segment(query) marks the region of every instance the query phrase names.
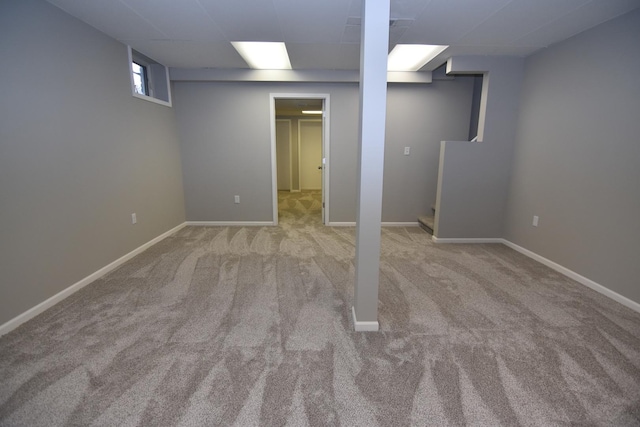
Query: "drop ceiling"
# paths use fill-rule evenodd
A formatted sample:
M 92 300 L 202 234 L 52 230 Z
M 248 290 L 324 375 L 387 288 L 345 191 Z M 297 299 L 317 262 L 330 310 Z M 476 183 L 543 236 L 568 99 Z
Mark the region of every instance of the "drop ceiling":
M 286 43 L 293 70 L 357 70 L 359 66 L 361 0 L 83 0 L 47 0 L 61 9 L 161 63 L 173 68 L 249 68 L 232 46 L 230 41 L 280 41 Z M 416 44 L 443 44 L 451 47 L 422 69 L 433 70 L 452 55 L 508 55 L 525 56 L 627 12 L 640 6 L 640 0 L 391 0 L 390 51 L 397 43 Z

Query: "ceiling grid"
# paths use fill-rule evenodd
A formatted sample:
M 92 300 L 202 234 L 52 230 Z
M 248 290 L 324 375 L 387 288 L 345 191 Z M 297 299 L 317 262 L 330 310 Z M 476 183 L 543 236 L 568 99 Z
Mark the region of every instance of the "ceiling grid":
M 295 0 L 144 0 L 47 0 L 68 13 L 163 64 L 177 68 L 194 68 L 245 69 L 249 67 L 231 45 L 231 41 L 269 41 L 286 43 L 293 70 L 359 70 L 359 56 L 361 0 L 325 0 L 318 2 Z M 449 45 L 448 49 L 421 69 L 431 71 L 440 65 L 451 55 L 508 55 L 525 56 L 639 7 L 640 0 L 391 0 L 390 50 L 397 44 L 426 44 Z

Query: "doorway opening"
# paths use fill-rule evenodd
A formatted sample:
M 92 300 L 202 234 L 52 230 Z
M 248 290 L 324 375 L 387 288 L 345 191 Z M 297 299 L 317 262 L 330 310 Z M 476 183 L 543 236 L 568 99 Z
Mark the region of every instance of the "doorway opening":
M 274 224 L 284 221 L 301 225 L 306 224 L 329 224 L 329 218 L 329 98 L 329 94 L 271 94 L 271 124 Z

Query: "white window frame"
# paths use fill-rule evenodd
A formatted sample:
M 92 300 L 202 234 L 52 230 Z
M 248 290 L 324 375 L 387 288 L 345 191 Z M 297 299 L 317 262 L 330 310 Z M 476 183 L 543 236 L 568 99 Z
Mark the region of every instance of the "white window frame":
M 149 63 L 136 59 L 136 63 L 145 66 L 147 70 L 147 85 L 148 83 L 147 91 L 152 95 L 144 95 L 136 93 L 134 84 L 132 62 L 133 64 L 133 54 L 131 46 L 127 46 L 128 50 L 128 63 L 130 82 L 132 96 L 140 99 L 169 107 L 172 107 L 172 98 L 168 66 L 167 67 L 160 63 L 164 68 L 167 88 L 168 101 L 153 97 L 151 88 L 153 81 L 152 73 L 150 71 L 151 68 Z

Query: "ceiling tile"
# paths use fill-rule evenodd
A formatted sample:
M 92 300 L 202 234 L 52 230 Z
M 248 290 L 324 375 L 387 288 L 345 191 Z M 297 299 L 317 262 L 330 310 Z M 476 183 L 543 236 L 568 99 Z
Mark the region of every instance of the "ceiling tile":
M 354 26 L 356 25 L 347 25 L 344 29 L 341 39 L 341 43 L 360 43 L 361 37 L 361 30 L 362 30 L 360 25 Z
M 640 7 L 638 0 L 597 0 L 589 3 L 575 10 L 569 14 L 559 17 L 550 23 L 516 40 L 513 44 L 520 45 L 527 45 L 548 46 L 560 40 L 564 40 L 585 30 L 615 17 Z
M 341 44 L 340 47 L 338 57 L 338 64 L 334 69 L 349 70 L 359 70 L 360 66 L 360 44 Z
M 471 28 L 486 19 L 512 0 L 487 0 L 467 2 L 462 6 L 460 1 L 442 0 L 433 0 L 404 34 L 400 42 L 410 44 L 422 43 L 427 44 L 452 44 Z
M 247 64 L 239 55 L 229 42 L 205 42 L 183 41 L 155 40 L 130 40 L 125 42 L 129 44 L 135 49 L 147 56 L 168 67 L 185 68 L 248 68 Z
M 222 31 L 228 41 L 284 41 L 281 29 L 281 25 L 272 2 L 263 0 L 198 0 L 199 2 Z
M 390 7 L 390 19 L 395 19 L 408 18 L 412 19 L 418 16 L 431 1 L 432 0 L 392 0 Z M 353 17 L 360 17 L 362 8 L 362 0 L 352 0 L 348 12 L 348 16 Z
M 495 46 L 473 46 L 458 45 L 454 46 L 451 46 L 447 49 L 446 54 L 447 57 L 453 56 L 470 55 L 490 55 L 494 54 L 495 50 Z
M 390 8 L 390 19 L 406 18 L 413 19 L 417 17 L 430 2 L 430 0 L 392 0 Z
M 162 32 L 137 14 L 133 10 L 123 3 L 119 1 L 93 1 L 71 0 L 50 0 L 50 2 L 87 23 L 97 29 L 119 40 L 130 39 L 157 38 L 156 39 L 167 38 L 167 35 Z
M 221 41 L 226 39 L 222 33 L 197 0 L 182 0 L 178 3 L 174 0 L 123 0 L 127 5 L 165 34 L 168 38 L 176 40 L 196 40 Z
M 360 48 L 359 44 L 348 44 L 344 45 L 332 44 L 306 44 L 288 43 L 287 47 L 293 69 L 321 69 L 344 70 L 358 70 L 360 62 Z
M 523 34 L 533 31 L 551 22 L 557 17 L 568 13 L 580 7 L 590 0 L 538 0 L 534 1 L 528 0 L 514 0 L 474 28 L 457 41 L 462 44 L 477 45 L 509 45 Z
M 393 26 L 389 28 L 389 43 L 390 47 L 396 45 L 401 39 L 407 30 L 407 27 L 395 27 Z
M 349 4 L 343 0 L 327 0 L 312 2 L 302 2 L 298 0 L 274 0 L 284 36 L 284 42 L 313 43 L 339 43 L 348 18 Z
M 348 16 L 356 17 L 360 17 L 361 16 L 362 6 L 362 0 L 351 0 L 348 12 Z
M 228 42 L 233 41 L 286 41 L 289 48 L 294 68 L 358 70 L 359 66 L 361 0 L 325 0 L 314 2 L 293 0 L 47 0 L 53 4 L 114 38 L 130 44 L 148 56 L 173 67 L 247 68 L 246 64 Z M 407 19 L 390 27 L 390 48 L 399 43 L 425 43 L 450 45 L 447 55 L 471 54 L 480 55 L 527 55 L 542 47 L 555 43 L 640 6 L 640 0 L 391 0 L 391 19 Z
M 291 63 L 293 69 L 333 69 L 339 66 L 339 52 L 340 46 L 337 44 L 309 44 L 287 43 L 287 49 Z

